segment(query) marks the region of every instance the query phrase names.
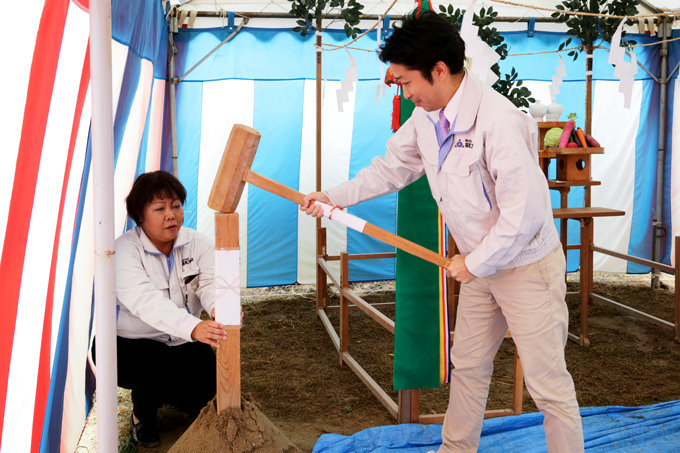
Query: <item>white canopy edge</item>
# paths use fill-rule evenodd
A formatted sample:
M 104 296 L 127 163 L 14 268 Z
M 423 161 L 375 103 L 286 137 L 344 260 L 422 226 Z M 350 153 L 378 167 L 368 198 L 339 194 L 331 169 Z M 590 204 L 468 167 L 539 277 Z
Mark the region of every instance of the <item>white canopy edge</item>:
M 197 16 L 193 22 L 193 28 L 223 27 L 227 25 L 227 13 L 259 13 L 279 16 L 289 13 L 291 4 L 289 0 L 258 0 L 254 1 L 230 0 L 170 0 L 170 4 L 177 6 L 179 10 L 188 14 L 196 10 Z M 504 21 L 493 24 L 501 31 L 510 31 L 527 29 L 526 21 L 532 17 L 538 19 L 549 18 L 553 12 L 534 8 L 514 6 L 487 0 L 481 0 L 480 7 L 486 8 L 491 6 Z M 253 17 L 248 23 L 247 27 L 266 28 L 291 28 L 295 26 L 295 20 L 291 18 L 271 17 Z M 680 16 L 677 0 L 645 0 L 638 8 L 639 14 L 654 14 L 653 8 L 663 11 L 677 11 Z M 392 0 L 358 0 L 364 6 L 363 14 L 382 16 L 392 4 Z M 411 0 L 398 0 L 389 11 L 389 16 L 401 16 L 413 10 L 418 2 Z M 439 6 L 452 5 L 456 8 L 467 9 L 470 4 L 470 0 L 455 0 L 451 1 L 431 0 L 431 5 L 435 11 L 439 11 Z M 543 8 L 553 8 L 562 2 L 547 0 L 513 0 L 514 2 Z M 534 29 L 542 31 L 565 31 L 566 27 L 562 24 L 537 22 Z M 341 20 L 333 24 L 332 18 L 324 21 L 324 28 L 342 28 Z M 360 26 L 363 30 L 373 25 L 375 20 L 361 21 Z M 638 32 L 637 26 L 631 26 L 628 31 L 632 33 Z M 675 20 L 674 28 L 680 28 L 680 20 Z M 200 14 L 216 14 L 216 17 L 205 17 Z M 236 24 L 240 23 L 241 19 L 237 17 Z

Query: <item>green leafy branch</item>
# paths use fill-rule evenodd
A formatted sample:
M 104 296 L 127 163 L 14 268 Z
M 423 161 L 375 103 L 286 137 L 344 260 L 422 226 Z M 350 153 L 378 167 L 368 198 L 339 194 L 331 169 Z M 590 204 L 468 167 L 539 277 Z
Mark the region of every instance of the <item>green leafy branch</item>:
M 536 101 L 532 96 L 531 91 L 525 86 L 523 86 L 523 80 L 518 80 L 518 74 L 513 66 L 509 75 L 505 73 L 504 78 L 500 78 L 493 86 L 495 90 L 504 96 L 514 104 L 517 108 L 528 108 L 531 103 L 535 103 Z
M 602 42 L 610 42 L 620 22 L 620 19 L 585 15 L 576 15 L 554 12 L 551 16 L 566 24 L 568 28 L 567 34 L 581 41 L 578 50 L 569 50 L 568 55 L 576 60 L 580 52 L 592 53 L 595 46 Z M 556 9 L 563 11 L 582 12 L 620 16 L 634 16 L 638 14 L 637 6 L 640 0 L 565 0 L 560 4 L 556 5 Z M 558 50 L 562 50 L 571 44 L 571 37 L 560 45 Z M 622 40 L 621 46 L 635 45 L 635 40 Z M 632 25 L 634 20 L 628 19 L 625 25 Z M 626 35 L 625 29 L 622 33 L 622 38 Z
M 294 32 L 299 32 L 301 36 L 305 36 L 313 30 L 321 28 L 322 19 L 330 14 L 339 12 L 340 17 L 344 22 L 344 31 L 347 37 L 355 38 L 361 31 L 358 27 L 361 17 L 361 10 L 365 7 L 355 0 L 288 0 L 291 4 L 290 14 L 297 18 L 296 25 L 293 29 Z

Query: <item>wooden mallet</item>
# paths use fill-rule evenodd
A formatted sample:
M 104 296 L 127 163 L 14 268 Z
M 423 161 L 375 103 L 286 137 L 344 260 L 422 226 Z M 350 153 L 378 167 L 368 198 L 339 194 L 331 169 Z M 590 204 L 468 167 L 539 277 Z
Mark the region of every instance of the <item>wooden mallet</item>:
M 226 213 L 231 213 L 235 211 L 246 182 L 250 183 L 264 190 L 289 200 L 301 206 L 304 199 L 304 194 L 250 170 L 260 139 L 260 133 L 252 128 L 237 123 L 232 130 L 216 175 L 209 199 L 208 206 L 214 210 Z M 325 215 L 331 219 L 338 221 L 354 229 L 436 265 L 445 268 L 450 263 L 450 259 L 426 248 L 333 207 L 317 202 L 324 210 Z

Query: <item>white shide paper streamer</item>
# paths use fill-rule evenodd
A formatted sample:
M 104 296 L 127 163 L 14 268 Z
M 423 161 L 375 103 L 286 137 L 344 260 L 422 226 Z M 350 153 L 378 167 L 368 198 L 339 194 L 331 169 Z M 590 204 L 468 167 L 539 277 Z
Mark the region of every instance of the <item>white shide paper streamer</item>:
M 215 316 L 215 320 L 219 323 L 228 326 L 241 326 L 240 281 L 240 250 L 215 250 L 215 289 L 216 293 Z
M 346 76 L 342 79 L 340 88 L 336 91 L 337 99 L 338 111 L 343 113 L 343 104 L 349 101 L 349 94 L 354 90 L 354 84 L 358 79 L 357 63 L 349 51 L 346 51 L 350 59 L 350 66 L 346 70 Z
M 386 69 L 385 70 L 385 65 L 379 58 L 379 79 L 377 83 L 375 96 L 374 99 L 374 103 L 378 104 L 381 98 L 385 95 L 387 87 L 384 82 Z M 376 50 L 378 51 L 382 41 L 381 33 L 383 25 L 383 18 L 381 15 L 379 18 L 379 24 L 377 28 L 377 43 Z
M 552 78 L 552 83 L 550 87 L 550 94 L 552 103 L 557 103 L 556 99 L 556 95 L 560 93 L 560 86 L 562 85 L 564 77 L 567 75 L 565 64 L 560 54 L 557 52 L 559 63 L 556 69 L 556 73 Z
M 619 87 L 619 91 L 624 95 L 624 108 L 630 108 L 631 102 L 634 77 L 637 72 L 637 61 L 634 51 L 631 51 L 631 62 L 625 61 L 625 48 L 621 47 L 621 40 L 624 23 L 628 19 L 624 16 L 612 37 L 609 55 L 607 63 L 615 65 L 614 76 L 620 80 Z
M 472 0 L 463 17 L 460 34 L 465 43 L 466 56 L 471 60 L 471 66 L 470 71 L 488 86 L 492 86 L 499 78 L 490 68 L 501 58 L 491 47 L 478 36 L 478 26 L 473 25 L 473 20 L 474 12 L 477 8 L 478 0 Z

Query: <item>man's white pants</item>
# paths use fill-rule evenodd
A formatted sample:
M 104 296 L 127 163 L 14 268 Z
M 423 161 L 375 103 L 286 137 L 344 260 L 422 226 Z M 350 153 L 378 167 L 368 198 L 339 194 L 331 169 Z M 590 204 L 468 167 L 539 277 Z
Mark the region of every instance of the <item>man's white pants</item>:
M 443 442 L 439 452 L 477 451 L 493 367 L 493 360 L 508 328 L 517 347 L 524 372 L 526 387 L 543 415 L 548 451 L 574 453 L 583 452 L 583 434 L 573 381 L 566 368 L 564 353 L 568 331 L 568 312 L 565 300 L 565 260 L 561 246 L 538 262 L 479 278 L 461 287 L 452 353 L 453 370 L 450 387 L 450 397 L 442 431 Z

